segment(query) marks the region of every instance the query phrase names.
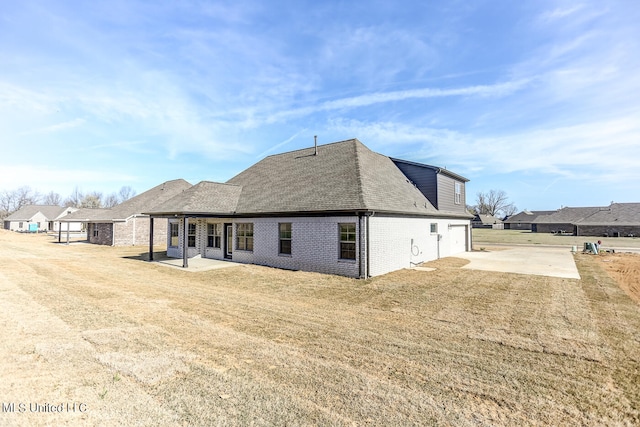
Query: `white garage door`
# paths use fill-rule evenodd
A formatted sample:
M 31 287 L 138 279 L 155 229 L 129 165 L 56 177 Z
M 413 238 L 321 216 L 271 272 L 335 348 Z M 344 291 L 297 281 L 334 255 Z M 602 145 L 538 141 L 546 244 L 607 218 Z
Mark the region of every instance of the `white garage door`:
M 449 255 L 452 255 L 466 251 L 466 245 L 467 225 L 455 225 L 451 227 L 450 234 L 450 246 Z

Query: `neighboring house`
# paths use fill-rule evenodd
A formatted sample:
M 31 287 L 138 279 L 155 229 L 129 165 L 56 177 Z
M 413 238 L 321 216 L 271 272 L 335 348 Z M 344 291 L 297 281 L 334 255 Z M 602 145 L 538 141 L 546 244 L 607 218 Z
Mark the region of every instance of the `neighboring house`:
M 576 235 L 583 236 L 627 237 L 636 237 L 640 236 L 640 203 L 612 203 L 610 206 L 601 208 L 589 216 L 577 221 L 576 226 Z
M 504 228 L 502 220 L 494 216 L 490 215 L 480 214 L 476 214 L 473 218 L 471 222 L 473 228 L 481 228 L 498 229 L 502 229 Z
M 87 237 L 88 242 L 96 244 L 116 246 L 139 245 L 149 245 L 150 231 L 151 225 L 149 216 L 141 212 L 151 209 L 191 187 L 190 183 L 181 179 L 166 182 L 121 203 L 109 209 L 82 209 L 68 216 L 65 220 L 70 221 L 80 221 L 86 225 Z M 167 234 L 167 224 L 162 223 L 153 228 L 153 236 L 158 242 L 165 241 Z
M 577 231 L 576 224 L 580 221 L 592 215 L 602 209 L 601 207 L 564 207 L 550 214 L 538 216 L 532 223 L 532 231 L 544 233 L 566 233 L 576 235 Z
M 184 266 L 188 266 L 188 258 L 198 256 L 215 259 L 224 259 L 288 269 L 311 271 L 363 278 L 378 275 L 424 262 L 470 250 L 470 216 L 466 211 L 465 184 L 468 180 L 445 169 L 391 158 L 371 151 L 358 140 L 353 139 L 266 157 L 225 183 L 203 181 L 165 202 L 145 211 L 153 219 L 168 218 L 167 254 L 171 257 L 182 257 Z
M 4 219 L 4 228 L 8 230 L 24 232 L 58 232 L 60 229 L 61 219 L 77 210 L 77 208 L 71 207 L 63 207 L 56 205 L 26 205 Z M 70 231 L 82 231 L 82 223 L 78 222 L 68 222 L 61 228 L 65 230 L 68 224 Z
M 503 221 L 504 225 L 504 229 L 521 230 L 532 230 L 532 224 L 538 216 L 545 215 L 550 215 L 556 211 L 531 211 L 525 210 L 517 214 L 509 217 Z

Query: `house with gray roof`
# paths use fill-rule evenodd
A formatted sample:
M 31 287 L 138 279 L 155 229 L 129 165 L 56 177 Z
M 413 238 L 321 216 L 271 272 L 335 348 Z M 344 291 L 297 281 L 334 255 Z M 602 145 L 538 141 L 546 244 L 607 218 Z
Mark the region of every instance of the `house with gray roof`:
M 151 234 L 157 242 L 165 241 L 167 234 L 167 223 L 160 223 L 152 229 L 150 217 L 142 212 L 151 209 L 190 188 L 191 184 L 182 179 L 178 179 L 165 182 L 131 198 L 109 209 L 81 209 L 65 217 L 62 222 L 71 221 L 84 223 L 86 229 L 88 242 L 96 244 L 116 246 L 139 245 L 149 245 Z
M 534 232 L 572 234 L 577 235 L 576 224 L 581 220 L 593 214 L 601 209 L 601 207 L 564 207 L 550 214 L 538 216 L 532 223 L 532 231 Z
M 476 214 L 473 218 L 471 222 L 473 228 L 479 228 L 500 229 L 504 229 L 503 221 L 499 218 L 492 215 L 484 214 Z
M 590 215 L 576 222 L 576 235 L 614 237 L 636 237 L 640 236 L 640 203 L 611 203 L 611 206 L 600 208 Z
M 182 258 L 184 267 L 188 265 L 188 259 L 197 256 L 297 270 L 311 271 L 363 278 L 417 265 L 423 262 L 470 250 L 470 216 L 466 210 L 464 191 L 467 179 L 441 168 L 390 158 L 372 151 L 356 139 L 344 141 L 268 156 L 224 183 L 203 181 L 144 212 L 150 216 L 153 224 L 168 221 L 167 254 L 171 257 Z M 149 239 L 152 252 L 154 239 Z
M 60 230 L 61 219 L 77 210 L 77 208 L 71 207 L 64 207 L 57 205 L 25 205 L 4 219 L 4 228 L 8 230 L 23 232 L 56 232 Z M 81 231 L 83 224 L 72 220 L 71 222 L 66 222 L 66 226 L 70 227 L 70 231 Z
M 524 210 L 516 214 L 511 216 L 507 218 L 503 221 L 504 229 L 523 230 L 532 230 L 532 224 L 537 217 L 544 215 L 550 215 L 556 211 L 532 211 Z

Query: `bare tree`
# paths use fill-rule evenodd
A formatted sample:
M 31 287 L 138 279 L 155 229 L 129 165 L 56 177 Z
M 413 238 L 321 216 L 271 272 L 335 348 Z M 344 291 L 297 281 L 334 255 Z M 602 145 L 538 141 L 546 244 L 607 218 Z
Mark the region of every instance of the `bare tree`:
M 103 207 L 107 208 L 111 208 L 119 204 L 119 199 L 118 195 L 114 192 L 109 195 L 105 198 L 103 203 Z
M 17 210 L 26 205 L 38 204 L 41 198 L 40 194 L 34 191 L 28 186 L 24 186 L 15 190 L 15 201 L 16 205 L 15 209 Z
M 517 210 L 516 206 L 508 201 L 508 195 L 502 190 L 490 190 L 488 193 L 478 192 L 476 196 L 476 202 L 475 209 L 478 214 L 489 215 L 495 216 L 499 214 L 507 215 L 515 213 Z
M 18 210 L 25 205 L 36 204 L 40 201 L 41 197 L 39 193 L 35 192 L 28 186 L 24 186 L 15 190 L 3 191 L 0 195 L 0 212 L 3 216 L 7 216 Z
M 53 191 L 50 192 L 44 196 L 43 203 L 47 205 L 61 205 L 62 201 L 60 194 Z
M 133 187 L 127 186 L 123 186 L 119 191 L 118 196 L 120 204 L 121 203 L 135 196 L 136 195 L 136 191 L 131 188 Z
M 103 208 L 102 199 L 102 193 L 94 191 L 85 195 L 82 200 L 79 207 L 84 208 Z
M 84 197 L 83 193 L 81 192 L 77 186 L 76 186 L 72 192 L 70 196 L 65 199 L 64 204 L 65 207 L 74 207 L 79 208 L 81 204 Z
M 14 196 L 12 192 L 4 190 L 0 194 L 0 215 L 3 218 L 9 215 L 13 212 L 14 204 Z

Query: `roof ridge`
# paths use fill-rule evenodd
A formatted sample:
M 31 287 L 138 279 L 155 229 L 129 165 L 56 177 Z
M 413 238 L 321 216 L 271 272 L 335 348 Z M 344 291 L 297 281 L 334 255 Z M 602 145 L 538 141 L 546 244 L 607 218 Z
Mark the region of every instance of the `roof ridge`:
M 266 158 L 273 157 L 282 155 L 294 153 L 300 151 L 312 149 L 315 147 L 313 146 L 307 146 L 309 147 L 305 147 L 297 149 L 284 152 L 271 154 L 267 156 L 263 157 Z M 345 140 L 332 142 L 324 144 L 317 145 L 318 148 L 324 147 L 332 145 L 350 142 L 356 142 L 354 141 L 361 142 L 354 138 L 350 138 L 352 139 L 347 139 Z
M 358 144 L 359 141 L 357 139 L 353 139 L 353 146 L 355 153 L 355 164 L 357 180 L 357 186 L 359 202 L 361 206 L 368 206 L 364 200 L 365 196 L 363 186 L 363 181 L 361 165 L 361 153 L 358 149 L 360 146 L 365 148 L 368 150 L 362 143 Z

